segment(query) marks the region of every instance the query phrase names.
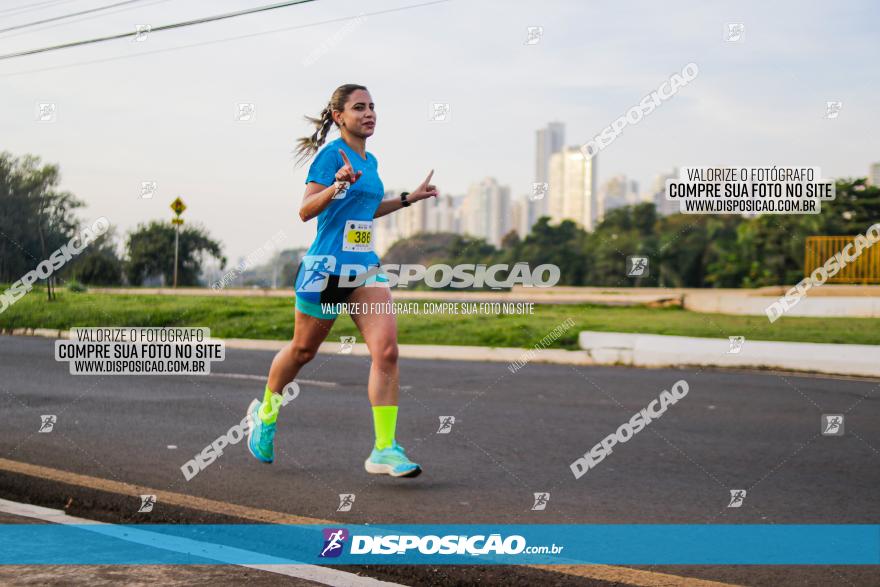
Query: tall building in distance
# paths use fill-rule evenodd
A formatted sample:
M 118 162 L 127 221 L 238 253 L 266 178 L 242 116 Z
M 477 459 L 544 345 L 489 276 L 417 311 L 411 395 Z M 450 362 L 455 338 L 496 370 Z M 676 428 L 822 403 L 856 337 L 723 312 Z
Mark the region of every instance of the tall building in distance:
M 550 191 L 545 199 L 549 199 L 549 214 L 552 223 L 557 224 L 567 219 L 572 220 L 587 231 L 593 231 L 598 217 L 597 200 L 598 154 L 586 159 L 579 147 L 572 146 L 552 155 L 550 159 L 549 174 Z
M 436 197 L 420 201 L 411 206 L 375 219 L 374 224 L 374 249 L 379 256 L 383 255 L 397 240 L 409 238 L 419 233 L 454 232 L 459 232 L 455 215 L 455 199 L 449 195 L 440 195 Z M 399 198 L 401 192 L 394 190 L 387 190 L 384 195 L 385 199 L 392 199 Z
M 398 216 L 397 220 L 400 233 L 400 238 L 408 238 L 420 233 L 429 231 L 429 216 L 430 204 L 426 201 L 421 201 L 413 205 L 393 213 Z M 400 194 L 395 192 L 394 197 L 399 198 Z
M 529 222 L 530 216 L 530 209 L 534 206 L 535 202 L 531 201 L 527 195 L 523 195 L 511 199 L 511 230 L 515 231 L 522 240 L 529 234 L 531 227 Z
M 547 127 L 536 131 L 536 140 L 535 183 L 550 183 L 549 172 L 550 158 L 563 149 L 565 141 L 565 125 L 560 122 L 549 122 Z M 526 221 L 530 229 L 538 217 L 549 214 L 549 200 L 552 196 L 552 184 L 549 195 L 541 199 L 528 200 L 528 217 Z
M 608 212 L 616 208 L 631 205 L 637 205 L 640 201 L 637 181 L 627 179 L 626 175 L 617 175 L 604 182 L 600 191 L 597 203 L 597 218 L 599 221 L 603 220 Z
M 651 191 L 653 200 L 658 215 L 669 215 L 679 213 L 679 206 L 678 202 L 667 200 L 665 197 L 665 184 L 667 179 L 674 179 L 678 177 L 678 168 L 676 167 L 668 174 L 659 174 L 655 177 Z
M 373 243 L 375 252 L 381 257 L 395 242 L 401 238 L 401 217 L 408 209 L 404 209 L 374 219 L 373 225 L 374 229 Z M 386 190 L 384 199 L 389 199 L 393 197 L 399 197 L 399 192 L 390 190 Z M 411 206 L 410 208 L 414 208 L 417 206 Z
M 483 238 L 494 246 L 499 247 L 503 236 L 511 229 L 510 198 L 510 191 L 508 187 L 499 185 L 494 178 L 489 177 L 471 185 L 458 211 L 460 232 L 471 236 Z
M 428 232 L 439 232 L 443 233 L 456 232 L 455 213 L 455 206 L 452 196 L 448 195 L 439 195 L 423 202 L 427 208 L 427 228 Z
M 871 186 L 880 187 L 880 162 L 877 162 L 870 165 L 869 170 L 868 178 L 868 182 Z
M 524 194 L 520 189 L 514 198 L 509 187 L 500 183 L 495 177 L 487 177 L 470 185 L 465 195 L 443 195 L 420 202 L 413 206 L 379 218 L 374 223 L 375 250 L 381 256 L 398 240 L 409 238 L 419 233 L 451 233 L 481 238 L 499 248 L 505 235 L 514 230 L 522 240 L 526 238 L 539 217 L 548 216 L 554 225 L 569 219 L 589 233 L 614 209 L 646 202 L 655 204 L 658 216 L 679 213 L 678 203 L 665 199 L 665 182 L 678 177 L 678 167 L 672 168 L 671 172 L 658 174 L 640 191 L 639 183 L 624 174 L 615 175 L 599 185 L 599 154 L 586 158 L 579 146 L 564 146 L 565 126 L 560 122 L 549 122 L 546 127 L 536 131 L 535 182 L 541 187 L 524 186 L 529 192 Z M 868 179 L 871 185 L 880 186 L 880 162 L 870 164 Z M 385 192 L 385 199 L 399 198 L 399 190 L 390 190 Z

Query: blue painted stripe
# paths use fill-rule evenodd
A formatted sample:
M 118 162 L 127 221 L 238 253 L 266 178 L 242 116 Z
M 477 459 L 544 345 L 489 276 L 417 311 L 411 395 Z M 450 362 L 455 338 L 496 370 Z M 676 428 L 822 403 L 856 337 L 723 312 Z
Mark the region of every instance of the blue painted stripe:
M 174 525 L 170 524 L 102 525 L 0 524 L 0 564 L 449 564 L 585 564 L 676 565 L 702 564 L 803 565 L 880 565 L 880 525 L 430 525 L 337 526 L 244 524 L 238 525 Z M 499 534 L 498 542 L 515 546 L 519 536 L 527 546 L 563 547 L 560 553 L 459 554 L 458 541 L 482 549 L 491 534 Z M 340 528 L 346 532 L 335 557 L 319 557 L 329 543 L 327 536 Z M 453 540 L 456 547 L 451 554 L 425 553 L 412 544 L 441 547 L 443 540 Z M 353 544 L 367 549 L 365 554 L 352 553 Z M 413 536 L 408 543 L 390 537 L 402 535 Z M 378 553 L 389 548 L 396 550 L 391 554 Z M 407 548 L 398 554 L 399 545 Z

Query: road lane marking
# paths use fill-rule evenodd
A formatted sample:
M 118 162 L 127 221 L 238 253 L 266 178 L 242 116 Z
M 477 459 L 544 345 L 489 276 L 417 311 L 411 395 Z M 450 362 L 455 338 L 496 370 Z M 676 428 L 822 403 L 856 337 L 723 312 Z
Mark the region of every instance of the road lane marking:
M 0 498 L 0 512 L 57 524 L 90 526 L 95 529 L 82 528 L 83 531 L 92 531 L 125 541 L 170 551 L 188 553 L 201 558 L 209 558 L 213 560 L 226 560 L 220 556 L 212 556 L 210 552 L 219 550 L 233 556 L 239 556 L 250 552 L 225 545 L 221 548 L 215 544 L 183 538 L 174 537 L 126 526 L 124 533 L 114 530 L 118 525 L 68 515 L 65 511 L 11 501 Z M 358 587 L 403 587 L 398 584 L 383 581 L 317 565 L 303 564 L 247 564 L 225 563 L 307 580 L 335 587 L 353 586 Z
M 225 502 L 84 475 L 38 465 L 0 458 L 0 470 L 130 497 L 136 501 L 139 495 L 148 494 L 156 495 L 157 503 L 170 505 L 265 523 L 289 524 L 338 525 L 336 521 L 300 516 Z M 737 587 L 731 584 L 649 571 L 604 565 L 527 565 L 531 567 L 562 574 L 614 582 L 635 587 L 665 587 L 672 586 L 695 587 Z

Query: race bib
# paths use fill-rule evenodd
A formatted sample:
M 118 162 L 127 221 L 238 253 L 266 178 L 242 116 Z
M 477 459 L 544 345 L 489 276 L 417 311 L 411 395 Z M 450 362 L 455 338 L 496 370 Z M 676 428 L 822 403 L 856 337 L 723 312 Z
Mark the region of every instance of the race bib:
M 348 220 L 345 223 L 345 228 L 343 232 L 343 236 L 342 251 L 364 252 L 373 250 L 372 233 L 372 221 L 368 220 L 364 221 Z

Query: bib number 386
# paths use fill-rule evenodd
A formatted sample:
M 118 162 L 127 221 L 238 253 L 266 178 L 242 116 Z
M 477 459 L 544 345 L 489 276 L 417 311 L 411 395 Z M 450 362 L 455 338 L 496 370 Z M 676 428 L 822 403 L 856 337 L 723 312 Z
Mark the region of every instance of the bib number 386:
M 348 220 L 345 224 L 345 229 L 343 235 L 342 251 L 364 252 L 373 250 L 372 235 L 372 221 L 358 221 Z

